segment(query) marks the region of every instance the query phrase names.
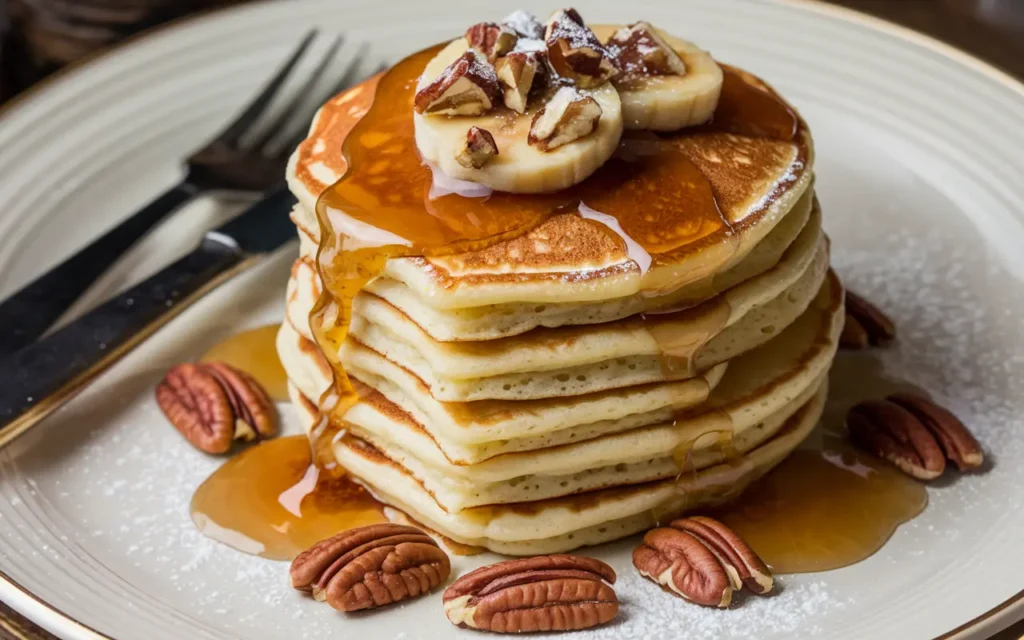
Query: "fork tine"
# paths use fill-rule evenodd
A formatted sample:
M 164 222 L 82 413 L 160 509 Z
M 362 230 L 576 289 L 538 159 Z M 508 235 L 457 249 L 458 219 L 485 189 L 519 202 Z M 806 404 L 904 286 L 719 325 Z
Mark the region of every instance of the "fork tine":
M 307 98 L 331 63 L 344 42 L 344 35 L 338 35 L 317 66 L 309 76 L 301 88 L 297 90 L 290 101 L 272 123 L 267 126 L 265 133 L 258 138 L 252 145 L 253 150 L 262 150 L 285 128 L 296 112 Z
M 240 139 L 267 108 L 277 93 L 317 35 L 318 30 L 314 29 L 307 33 L 298 47 L 287 61 L 265 87 L 262 91 L 246 108 L 235 121 L 224 130 L 213 143 L 230 147 L 235 147 Z
M 355 84 L 358 69 L 368 47 L 364 44 L 348 65 L 339 81 L 327 91 L 325 97 L 315 102 L 313 106 L 297 117 L 293 119 L 300 127 L 297 133 L 282 145 L 279 154 L 286 157 L 302 142 L 308 134 L 309 126 L 323 102 L 332 98 L 343 90 Z

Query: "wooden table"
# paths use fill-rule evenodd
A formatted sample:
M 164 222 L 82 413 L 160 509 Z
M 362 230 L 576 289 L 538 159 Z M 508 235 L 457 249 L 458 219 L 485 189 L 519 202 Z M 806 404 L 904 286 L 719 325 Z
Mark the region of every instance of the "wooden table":
M 1019 77 L 1024 79 L 1024 0 L 999 0 L 984 2 L 977 0 L 830 0 L 831 2 L 881 17 L 928 34 L 967 51 Z M 4 605 L 0 602 L 0 640 L 58 640 Z M 992 638 L 992 640 L 1024 640 L 1024 620 Z M 1000 7 L 1007 7 L 1017 6 L 1008 13 L 998 13 Z

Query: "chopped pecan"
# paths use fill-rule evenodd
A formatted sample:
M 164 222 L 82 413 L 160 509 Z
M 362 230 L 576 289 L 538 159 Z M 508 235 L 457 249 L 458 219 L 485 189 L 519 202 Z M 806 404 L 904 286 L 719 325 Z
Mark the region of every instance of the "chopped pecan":
M 293 588 L 311 594 L 317 601 L 325 601 L 336 609 L 349 612 L 379 607 L 419 596 L 442 584 L 450 575 L 450 560 L 434 540 L 417 528 L 393 524 L 379 524 L 348 530 L 318 543 L 295 558 L 289 571 Z
M 435 115 L 481 115 L 491 110 L 497 101 L 500 91 L 493 65 L 470 49 L 446 68 L 438 78 L 417 93 L 414 100 L 414 108 L 419 113 Z
M 502 24 L 512 29 L 519 37 L 534 40 L 543 40 L 545 30 L 544 26 L 537 17 L 523 10 L 516 10 L 511 13 L 502 20 Z
M 513 52 L 498 60 L 496 64 L 496 71 L 498 79 L 502 86 L 505 106 L 522 114 L 526 111 L 529 93 L 541 68 L 542 52 Z
M 227 453 L 234 439 L 250 440 L 275 436 L 277 427 L 274 404 L 267 393 L 251 376 L 222 363 L 180 364 L 169 371 L 157 386 L 155 392 L 157 403 L 170 422 L 191 443 L 202 451 L 213 454 Z
M 896 332 L 893 322 L 873 304 L 851 291 L 847 290 L 845 295 L 846 307 L 846 323 L 840 341 L 841 347 L 853 349 L 863 349 L 869 345 L 876 346 L 884 346 L 895 338 Z
M 593 97 L 580 95 L 577 90 L 571 87 L 563 87 L 558 90 L 547 104 L 534 116 L 528 138 L 528 143 L 536 146 L 545 151 L 549 151 L 586 136 L 593 132 L 598 126 L 602 112 L 601 107 Z
M 467 132 L 465 145 L 456 157 L 458 163 L 467 168 L 477 169 L 481 168 L 494 156 L 499 154 L 497 146 L 491 133 L 479 127 L 473 126 Z
M 583 629 L 606 623 L 616 616 L 619 604 L 611 584 L 615 582 L 615 573 L 608 565 L 595 559 L 558 554 L 524 559 L 511 560 L 480 568 L 460 578 L 445 591 L 443 598 L 446 614 L 452 623 L 478 629 L 507 633 L 523 633 L 543 631 L 563 631 Z
M 932 433 L 947 459 L 955 464 L 960 471 L 970 470 L 981 466 L 984 460 L 984 455 L 979 443 L 959 419 L 947 409 L 922 396 L 909 393 L 897 393 L 888 397 L 889 401 L 898 404 L 911 413 Z
M 618 70 L 606 48 L 602 45 L 596 36 L 584 23 L 580 14 L 573 9 L 556 11 L 548 21 L 545 33 L 549 64 L 558 75 L 572 81 L 581 88 L 591 88 L 601 85 L 616 75 Z
M 670 526 L 675 529 L 685 531 L 699 538 L 716 556 L 729 576 L 731 585 L 735 591 L 745 587 L 755 593 L 761 595 L 769 593 L 773 589 L 774 581 L 771 571 L 759 556 L 734 532 L 724 524 L 709 517 L 696 516 L 673 521 Z
M 614 33 L 607 44 L 607 48 L 623 73 L 638 75 L 685 75 L 687 71 L 686 65 L 676 51 L 660 36 L 652 25 L 643 21 L 621 28 Z
M 886 400 L 864 402 L 853 407 L 847 417 L 847 427 L 851 441 L 871 453 L 891 462 L 907 474 L 922 480 L 929 480 L 939 477 L 945 470 L 945 457 L 934 436 L 916 416 L 899 404 Z
M 470 47 L 482 54 L 492 63 L 498 58 L 505 55 L 514 49 L 519 37 L 513 29 L 505 25 L 500 25 L 493 23 L 483 22 L 472 26 L 465 32 L 465 37 Z
M 700 538 L 680 529 L 665 527 L 654 529 L 646 533 L 641 544 L 633 552 L 633 563 L 642 575 L 658 584 L 664 589 L 697 604 L 725 608 L 729 606 L 734 589 L 725 568 L 716 556 Z

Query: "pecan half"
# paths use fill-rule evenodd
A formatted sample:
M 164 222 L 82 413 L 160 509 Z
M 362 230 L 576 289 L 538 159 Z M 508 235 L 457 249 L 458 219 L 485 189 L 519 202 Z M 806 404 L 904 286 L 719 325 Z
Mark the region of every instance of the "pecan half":
M 419 113 L 435 115 L 464 115 L 473 116 L 485 114 L 492 109 L 500 95 L 499 84 L 493 67 L 489 62 L 471 49 L 466 52 L 446 68 L 438 78 L 418 92 L 414 99 L 414 109 Z
M 505 55 L 514 49 L 518 40 L 518 36 L 512 28 L 494 23 L 483 22 L 472 26 L 466 31 L 465 37 L 470 47 L 483 55 L 492 63 L 498 58 Z
M 325 601 L 334 608 L 348 612 L 374 608 L 420 596 L 443 583 L 450 575 L 450 560 L 434 540 L 417 528 L 393 524 L 378 524 L 352 529 L 320 542 L 297 556 L 291 564 L 290 575 L 292 586 L 296 589 L 311 594 L 317 601 Z
M 706 544 L 698 537 L 680 529 L 665 527 L 654 529 L 646 533 L 641 544 L 633 552 L 633 563 L 641 575 L 653 581 L 665 590 L 698 604 L 726 608 L 730 604 L 734 588 L 724 566 Z
M 502 562 L 478 569 L 465 575 L 448 587 L 443 596 L 446 615 L 453 624 L 495 632 L 514 633 L 579 630 L 606 623 L 616 616 L 620 604 L 611 585 L 616 581 L 615 573 L 608 565 L 596 559 L 557 554 Z
M 504 104 L 509 108 L 522 114 L 526 111 L 529 93 L 533 87 L 535 79 L 540 72 L 543 52 L 513 52 L 498 60 L 496 64 L 496 73 L 503 90 Z
M 250 440 L 275 436 L 277 427 L 274 404 L 267 393 L 251 376 L 222 363 L 180 364 L 169 371 L 155 389 L 157 403 L 172 425 L 191 443 L 202 451 L 213 454 L 227 453 L 234 439 Z
M 676 51 L 658 34 L 653 26 L 643 21 L 618 29 L 608 41 L 607 48 L 623 73 L 634 75 L 685 75 L 687 71 L 686 65 Z
M 774 586 L 774 580 L 770 569 L 746 542 L 722 522 L 706 516 L 695 516 L 673 521 L 670 527 L 687 532 L 699 538 L 716 556 L 722 564 L 728 575 L 734 591 L 745 587 L 754 593 L 760 595 L 768 594 Z
M 984 455 L 980 445 L 976 439 L 958 418 L 947 409 L 922 396 L 909 393 L 898 393 L 889 396 L 888 400 L 899 405 L 911 413 L 932 433 L 947 459 L 955 464 L 960 471 L 975 469 L 984 463 Z
M 515 10 L 502 20 L 502 24 L 512 29 L 519 37 L 534 40 L 540 40 L 544 38 L 545 28 L 537 17 L 523 10 Z
M 945 456 L 931 432 L 915 415 L 899 404 L 886 400 L 864 402 L 853 407 L 847 417 L 847 429 L 851 440 L 865 450 L 892 463 L 909 475 L 922 480 L 929 480 L 939 477 L 944 472 L 946 463 Z
M 494 156 L 500 154 L 491 132 L 473 125 L 467 132 L 465 144 L 456 157 L 457 162 L 467 168 L 477 169 L 481 168 Z
M 862 349 L 868 346 L 885 346 L 895 338 L 896 332 L 893 322 L 873 304 L 848 289 L 845 294 L 846 308 L 846 323 L 840 339 L 841 347 L 852 349 Z
M 573 9 L 566 9 L 555 12 L 549 20 L 546 27 L 545 36 L 549 62 L 552 68 L 558 75 L 571 81 L 581 88 L 591 88 L 601 85 L 616 75 L 618 70 L 608 51 L 600 42 L 596 36 L 585 24 L 579 13 Z
M 603 110 L 593 97 L 580 95 L 578 91 L 571 87 L 563 87 L 558 90 L 547 104 L 534 116 L 528 138 L 528 143 L 536 146 L 544 151 L 549 151 L 586 136 L 596 130 Z

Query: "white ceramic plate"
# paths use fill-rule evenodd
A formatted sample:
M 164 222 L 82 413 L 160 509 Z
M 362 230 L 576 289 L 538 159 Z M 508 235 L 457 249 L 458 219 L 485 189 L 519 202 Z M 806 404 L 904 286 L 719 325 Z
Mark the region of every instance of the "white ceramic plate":
M 630 541 L 593 550 L 619 570 L 623 609 L 615 624 L 578 637 L 794 637 L 879 638 L 984 637 L 1021 616 L 1024 557 L 1024 332 L 1024 215 L 1024 87 L 983 64 L 925 38 L 851 13 L 819 5 L 717 0 L 595 0 L 580 7 L 589 21 L 626 22 L 642 18 L 697 41 L 722 60 L 749 68 L 772 82 L 801 109 L 817 136 L 819 188 L 838 268 L 854 289 L 867 293 L 893 314 L 902 332 L 898 346 L 877 354 L 879 372 L 926 387 L 972 425 L 995 462 L 990 472 L 932 486 L 930 507 L 869 560 L 840 571 L 782 577 L 782 594 L 721 613 L 687 605 L 643 583 L 629 564 Z M 161 372 L 234 331 L 279 320 L 291 249 L 212 295 L 160 333 L 54 418 L 0 454 L 0 598 L 62 637 L 78 639 L 471 638 L 445 621 L 437 594 L 387 611 L 347 617 L 303 598 L 286 586 L 286 566 L 240 554 L 202 538 L 191 525 L 186 508 L 192 491 L 220 462 L 196 453 L 166 424 L 150 398 Z M 0 293 L 4 295 L 170 184 L 179 170 L 175 161 L 229 119 L 310 26 L 349 33 L 349 52 L 368 42 L 367 69 L 459 32 L 472 20 L 497 17 L 512 7 L 485 10 L 477 0 L 359 2 L 293 0 L 245 7 L 163 30 L 66 75 L 6 111 L 0 122 Z M 138 249 L 90 297 L 98 300 L 182 253 L 223 210 L 206 201 L 187 210 Z M 542 14 L 554 8 L 549 2 L 521 3 Z M 458 560 L 456 572 L 486 560 Z

